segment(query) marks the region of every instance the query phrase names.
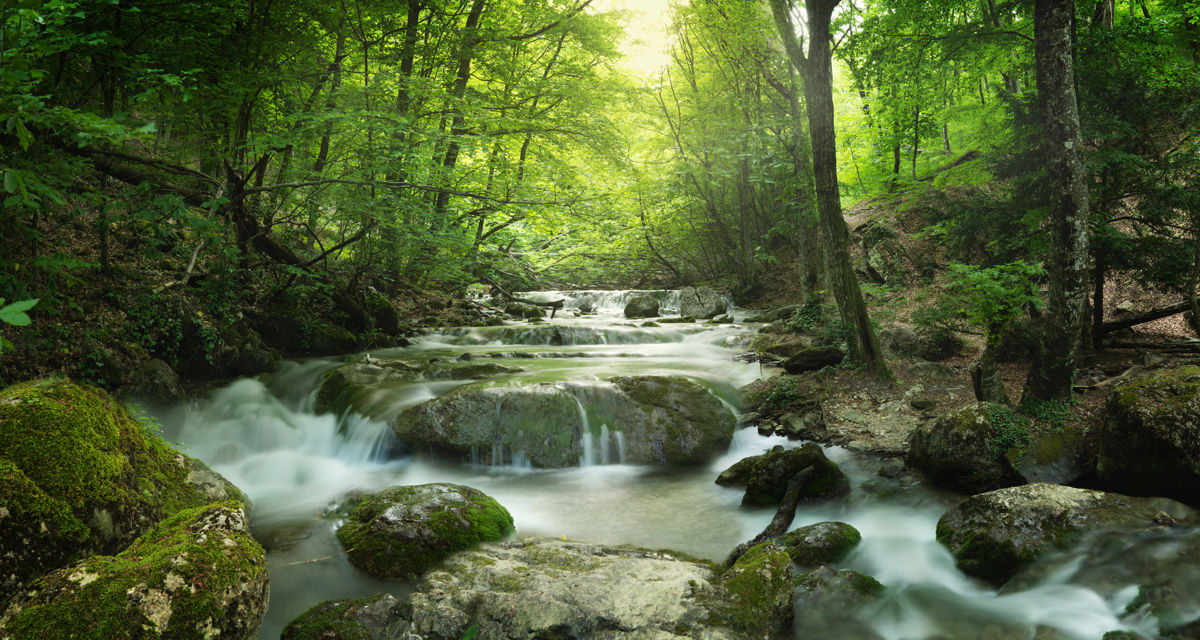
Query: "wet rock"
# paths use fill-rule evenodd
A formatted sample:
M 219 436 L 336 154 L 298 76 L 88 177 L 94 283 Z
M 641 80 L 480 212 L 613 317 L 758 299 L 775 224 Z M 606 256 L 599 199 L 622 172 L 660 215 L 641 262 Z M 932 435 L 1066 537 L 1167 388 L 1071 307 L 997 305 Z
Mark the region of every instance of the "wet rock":
M 669 553 L 613 548 L 557 540 L 537 539 L 488 545 L 450 557 L 441 569 L 429 573 L 400 611 L 407 624 L 400 637 L 419 637 L 429 640 L 461 640 L 473 626 L 477 637 L 492 640 L 525 640 L 531 638 L 653 638 L 657 640 L 747 640 L 764 637 L 739 628 L 741 598 L 729 594 L 710 564 L 677 558 Z M 755 586 L 746 590 L 764 596 L 757 611 L 776 610 L 762 604 L 779 602 L 776 586 L 783 584 L 790 594 L 790 579 L 782 579 L 776 571 L 791 570 L 775 563 L 779 555 L 770 553 L 762 565 L 763 573 L 753 571 L 734 575 Z M 757 628 L 780 628 L 787 625 L 763 618 L 748 621 Z M 732 587 L 748 586 L 731 577 Z
M 735 427 L 734 415 L 713 393 L 695 381 L 679 376 L 614 377 L 610 382 L 592 385 L 538 384 L 515 387 L 462 387 L 405 411 L 391 423 L 400 441 L 411 448 L 461 458 L 473 456 L 481 463 L 504 464 L 518 454 L 536 467 L 564 467 L 579 464 L 583 454 L 584 424 L 581 410 L 587 413 L 591 439 L 600 433 L 600 424 L 622 433 L 626 462 L 637 464 L 701 464 L 727 449 Z M 607 459 L 620 460 L 615 437 L 608 442 Z
M 790 630 L 793 616 L 793 572 L 792 563 L 787 553 L 773 543 L 765 542 L 747 550 L 721 577 L 720 584 L 729 600 L 725 616 L 734 628 L 747 633 L 752 637 L 780 637 Z
M 833 366 L 841 363 L 845 356 L 844 352 L 834 347 L 812 347 L 798 351 L 784 362 L 782 366 L 789 374 L 796 374 L 811 371 L 819 370 L 827 366 Z
M 624 308 L 624 314 L 626 318 L 636 319 L 643 318 L 659 317 L 659 303 L 657 299 L 651 295 L 647 294 L 640 294 L 633 297 L 629 300 Z
M 1014 468 L 1027 482 L 1048 482 L 1058 484 L 1070 484 L 1093 473 L 1095 469 L 1096 452 L 1094 442 L 1082 436 L 1075 425 L 1066 425 L 1050 432 L 1031 435 L 1031 443 L 1015 459 Z
M 399 615 L 400 601 L 392 595 L 383 593 L 359 599 L 326 601 L 313 607 L 289 623 L 282 633 L 280 640 L 394 640 L 400 637 L 400 629 L 406 624 Z
M 813 567 L 835 563 L 843 559 L 861 540 L 861 533 L 851 525 L 840 522 L 823 522 L 798 528 L 787 533 L 783 541 L 792 562 L 803 567 Z
M 680 315 L 701 319 L 708 319 L 726 313 L 728 305 L 724 298 L 716 291 L 707 287 L 686 287 L 680 291 Z
M 184 393 L 177 374 L 165 361 L 158 359 L 152 359 L 140 365 L 129 384 L 120 391 L 122 396 L 156 405 L 165 405 L 177 403 L 183 400 Z
M 835 639 L 852 638 L 868 640 L 880 637 L 857 618 L 857 613 L 864 606 L 876 600 L 884 592 L 884 587 L 872 577 L 850 570 L 838 571 L 822 565 L 800 576 L 797 582 L 795 597 L 797 617 L 795 623 L 797 628 L 805 629 L 805 638 Z
M 813 443 L 789 450 L 779 445 L 767 453 L 742 459 L 721 473 L 716 480 L 716 484 L 729 487 L 747 487 L 741 504 L 768 506 L 778 505 L 785 494 L 791 478 L 806 467 L 813 466 L 814 471 L 801 492 L 801 502 L 821 502 L 846 495 L 849 491 L 849 481 L 838 465 L 827 458 L 821 448 Z
M 415 579 L 454 552 L 470 548 L 482 542 L 500 540 L 514 531 L 513 519 L 507 510 L 490 497 L 475 489 L 460 485 L 439 483 L 422 485 L 393 487 L 360 499 L 349 514 L 349 519 L 337 531 L 338 539 L 346 549 L 350 562 L 372 576 Z
M 977 404 L 940 416 L 936 421 L 918 426 L 910 435 L 907 465 L 922 472 L 936 485 L 964 492 L 973 493 L 1020 484 L 1025 481 L 1013 468 L 1000 438 L 1001 426 L 994 423 L 989 405 Z
M 161 519 L 178 511 L 223 499 L 244 499 L 241 492 L 200 462 L 177 452 L 137 423 L 122 406 L 104 392 L 62 380 L 25 382 L 0 391 L 0 603 L 25 582 L 93 553 L 117 553 Z
M 775 433 L 779 434 L 794 440 L 801 439 L 819 441 L 825 440 L 829 434 L 824 410 L 821 402 L 812 402 L 794 407 L 794 411 L 784 414 L 780 419 L 780 424 Z
M 1131 533 L 1157 527 L 1156 519 L 1163 511 L 1180 520 L 1195 520 L 1195 513 L 1183 504 L 1164 498 L 1134 498 L 1116 494 L 1043 483 L 1036 483 L 974 495 L 949 510 L 937 523 L 937 539 L 949 548 L 963 572 L 1000 586 L 1018 572 L 1049 552 L 1066 549 L 1086 532 L 1117 530 Z
M 254 640 L 267 602 L 267 573 L 264 549 L 249 535 L 242 503 L 231 501 L 181 511 L 157 524 L 117 556 L 95 556 L 42 577 L 21 591 L 0 614 L 0 638 L 155 638 L 181 640 L 212 638 Z
M 466 353 L 466 358 L 461 357 L 449 362 L 438 360 L 421 361 L 414 359 L 383 358 L 367 355 L 355 361 L 332 370 L 325 375 L 317 394 L 314 409 L 317 413 L 341 413 L 352 411 L 376 419 L 391 419 L 390 403 L 378 401 L 386 397 L 389 390 L 418 380 L 474 380 L 517 372 L 521 369 L 488 362 L 477 362 Z
M 1193 503 L 1200 503 L 1200 366 L 1154 371 L 1115 388 L 1106 400 L 1107 413 L 1099 438 L 1097 477 L 1101 487 L 1137 495 L 1162 495 Z

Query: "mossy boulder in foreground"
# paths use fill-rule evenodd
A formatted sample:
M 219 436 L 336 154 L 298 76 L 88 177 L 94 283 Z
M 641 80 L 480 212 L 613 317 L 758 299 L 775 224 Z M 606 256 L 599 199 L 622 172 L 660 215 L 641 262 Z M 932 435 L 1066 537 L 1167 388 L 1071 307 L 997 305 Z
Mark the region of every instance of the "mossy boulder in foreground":
M 242 493 L 203 464 L 170 448 L 159 437 L 143 429 L 122 406 L 102 391 L 61 380 L 22 383 L 0 391 L 0 603 L 13 594 L 20 584 L 94 553 L 115 554 L 164 517 L 182 510 L 226 499 L 244 500 Z
M 798 528 L 787 533 L 784 538 L 784 544 L 792 561 L 801 567 L 812 567 L 835 563 L 843 559 L 862 539 L 860 532 L 851 525 L 840 522 L 822 522 Z
M 939 416 L 935 421 L 920 426 L 910 434 L 907 465 L 924 473 L 934 485 L 967 493 L 975 493 L 1022 484 L 1026 481 L 1015 470 L 1007 457 L 1000 432 L 1007 428 L 993 420 L 994 412 L 987 404 L 976 404 Z
M 404 623 L 398 614 L 400 601 L 392 595 L 381 593 L 369 597 L 347 600 L 334 600 L 321 603 L 311 608 L 291 622 L 283 631 L 280 640 L 382 640 L 400 637 L 400 628 Z
M 21 591 L 0 615 L 0 640 L 27 638 L 73 638 L 81 640 L 162 639 L 192 640 L 196 639 L 249 640 L 256 638 L 267 600 L 268 584 L 264 549 L 248 533 L 243 505 L 234 500 L 181 511 L 157 524 L 117 556 L 95 556 L 49 574 Z
M 363 498 L 352 511 L 349 520 L 336 532 L 352 564 L 372 575 L 391 578 L 417 578 L 452 553 L 470 548 L 482 542 L 502 539 L 514 530 L 513 519 L 506 509 L 489 496 L 473 488 L 454 484 L 440 483 L 414 486 L 393 487 Z
M 1107 399 L 1107 415 L 1100 434 L 1097 475 L 1100 485 L 1108 489 L 1136 495 L 1163 495 L 1194 504 L 1200 503 L 1200 367 L 1185 367 L 1177 369 L 1164 369 L 1148 374 L 1116 388 Z
M 1049 552 L 1066 549 L 1086 534 L 1095 535 L 1105 531 L 1123 531 L 1132 534 L 1156 527 L 1166 518 L 1196 522 L 1196 513 L 1185 505 L 1166 498 L 1134 498 L 1116 494 L 1044 483 L 1036 483 L 974 495 L 952 508 L 939 520 L 936 531 L 937 539 L 949 549 L 964 572 L 999 586 Z
M 782 637 L 790 629 L 793 617 L 792 596 L 793 567 L 787 553 L 772 542 L 765 542 L 751 548 L 744 554 L 722 575 L 720 583 L 728 599 L 728 604 L 725 608 L 725 616 L 733 627 L 754 637 Z
M 715 481 L 717 485 L 735 487 L 747 487 L 741 504 L 752 506 L 769 506 L 778 505 L 786 493 L 789 482 L 797 473 L 810 466 L 814 469 L 801 491 L 801 502 L 820 502 L 847 495 L 850 490 L 849 480 L 836 464 L 828 459 L 820 447 L 810 443 L 798 448 L 787 449 L 778 445 L 767 453 L 742 459 L 721 473 Z

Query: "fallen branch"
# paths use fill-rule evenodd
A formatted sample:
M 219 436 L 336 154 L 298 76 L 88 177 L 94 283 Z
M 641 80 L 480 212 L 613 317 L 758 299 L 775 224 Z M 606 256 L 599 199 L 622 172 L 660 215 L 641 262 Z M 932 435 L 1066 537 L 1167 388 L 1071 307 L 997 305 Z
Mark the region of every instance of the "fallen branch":
M 789 482 L 787 490 L 775 515 L 771 521 L 763 531 L 749 541 L 741 544 L 732 552 L 726 562 L 727 566 L 731 566 L 750 549 L 763 542 L 783 535 L 791 524 L 794 519 L 795 514 L 803 488 L 814 471 L 814 466 L 809 466 L 796 473 Z
M 1191 310 L 1190 303 L 1186 300 L 1141 313 L 1134 314 L 1122 319 L 1103 322 L 1101 328 L 1105 333 L 1135 326 Z

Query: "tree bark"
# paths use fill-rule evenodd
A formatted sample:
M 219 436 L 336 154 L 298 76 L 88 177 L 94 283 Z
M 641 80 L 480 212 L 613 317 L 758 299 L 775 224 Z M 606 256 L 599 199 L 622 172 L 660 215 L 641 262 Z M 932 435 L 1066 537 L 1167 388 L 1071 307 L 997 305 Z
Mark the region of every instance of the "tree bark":
M 1074 80 L 1072 43 L 1074 4 L 1073 0 L 1035 0 L 1035 52 L 1038 94 L 1043 130 L 1043 152 L 1048 171 L 1048 188 L 1050 195 L 1050 217 L 1048 227 L 1051 237 L 1048 271 L 1050 282 L 1047 310 L 1043 323 L 1039 347 L 1026 380 L 1021 402 L 1024 407 L 1040 401 L 1069 398 L 1077 359 L 1088 287 L 1088 194 L 1082 157 L 1082 142 Z
M 890 380 L 892 375 L 886 364 L 850 261 L 848 233 L 841 209 L 837 173 L 830 40 L 831 15 L 840 0 L 809 0 L 806 6 L 810 39 L 807 60 L 800 50 L 791 21 L 786 0 L 771 0 L 772 11 L 790 60 L 804 72 L 804 88 L 813 153 L 814 174 L 819 222 L 835 296 L 845 328 L 847 345 L 852 358 L 863 363 L 880 378 Z

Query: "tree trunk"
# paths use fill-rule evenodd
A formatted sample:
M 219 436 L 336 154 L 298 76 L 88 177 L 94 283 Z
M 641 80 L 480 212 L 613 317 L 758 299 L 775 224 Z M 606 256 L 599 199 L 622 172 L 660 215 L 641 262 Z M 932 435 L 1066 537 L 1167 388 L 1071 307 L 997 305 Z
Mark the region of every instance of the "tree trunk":
M 990 339 L 983 352 L 979 361 L 972 370 L 972 380 L 975 394 L 977 401 L 1011 405 L 1011 401 L 999 376 L 998 360 L 995 354 L 995 350 Z
M 1050 196 L 1049 228 L 1051 239 L 1048 273 L 1050 282 L 1047 310 L 1042 326 L 1040 344 L 1027 378 L 1021 402 L 1024 407 L 1040 401 L 1069 398 L 1078 354 L 1087 292 L 1088 242 L 1088 195 L 1082 159 L 1082 143 L 1074 81 L 1072 40 L 1074 3 L 1070 0 L 1035 0 L 1035 52 L 1039 106 L 1042 118 L 1045 162 L 1048 169 L 1048 188 Z
M 771 0 L 771 7 L 790 59 L 804 71 L 804 85 L 810 135 L 812 139 L 814 172 L 819 223 L 832 278 L 833 289 L 845 328 L 847 345 L 852 358 L 863 363 L 880 378 L 891 380 L 891 372 L 887 367 L 851 264 L 848 235 L 840 204 L 837 174 L 830 41 L 831 14 L 840 0 L 810 0 L 806 5 L 810 38 L 807 60 L 800 51 L 785 0 Z

